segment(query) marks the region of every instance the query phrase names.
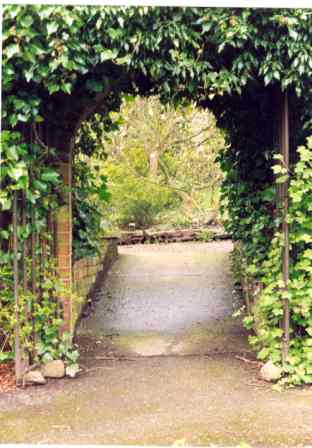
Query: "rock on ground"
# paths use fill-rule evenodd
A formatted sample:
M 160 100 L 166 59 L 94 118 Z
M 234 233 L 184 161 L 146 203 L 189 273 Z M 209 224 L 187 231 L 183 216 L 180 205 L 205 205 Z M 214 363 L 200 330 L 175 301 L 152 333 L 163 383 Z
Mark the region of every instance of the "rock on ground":
M 65 366 L 63 361 L 61 360 L 53 360 L 43 365 L 42 370 L 44 377 L 51 378 L 63 378 L 65 375 Z
M 279 367 L 274 365 L 272 361 L 267 361 L 263 366 L 260 371 L 260 375 L 262 379 L 269 382 L 276 381 L 281 378 L 282 373 L 282 369 Z
M 30 371 L 25 374 L 24 379 L 25 384 L 35 384 L 42 385 L 46 383 L 46 381 L 43 375 L 40 370 L 32 370 L 34 371 Z

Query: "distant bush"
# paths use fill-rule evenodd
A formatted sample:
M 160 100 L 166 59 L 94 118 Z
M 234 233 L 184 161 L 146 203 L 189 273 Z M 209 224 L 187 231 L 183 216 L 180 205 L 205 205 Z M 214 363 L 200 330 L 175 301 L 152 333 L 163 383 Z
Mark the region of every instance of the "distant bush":
M 148 181 L 148 179 L 135 176 L 130 173 L 128 167 L 124 164 L 117 164 L 116 162 L 108 160 L 105 164 L 105 173 L 111 180 L 109 184 L 109 190 L 111 194 L 111 200 L 109 206 L 109 214 L 117 226 L 125 226 L 132 222 L 138 227 L 145 227 L 154 223 L 157 216 L 163 209 L 177 207 L 179 200 L 175 193 L 166 188 L 154 183 Z
M 119 217 L 118 221 L 121 226 L 129 224 L 130 222 L 134 222 L 137 227 L 145 227 L 153 224 L 156 215 L 159 208 L 153 204 L 149 201 L 142 199 L 138 199 L 134 198 L 131 202 L 124 207 Z

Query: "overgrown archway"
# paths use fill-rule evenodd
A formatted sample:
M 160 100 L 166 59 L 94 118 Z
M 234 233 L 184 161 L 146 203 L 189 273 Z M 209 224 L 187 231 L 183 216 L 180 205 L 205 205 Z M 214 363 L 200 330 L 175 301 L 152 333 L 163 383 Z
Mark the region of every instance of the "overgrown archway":
M 296 146 L 304 142 L 311 124 L 311 94 L 308 87 L 311 76 L 311 12 L 307 10 L 275 10 L 138 7 L 134 8 L 27 6 L 12 6 L 4 7 L 3 93 L 5 93 L 3 115 L 5 165 L 1 201 L 2 212 L 3 261 L 6 270 L 14 260 L 14 275 L 4 289 L 8 295 L 13 288 L 16 304 L 24 293 L 31 313 L 35 306 L 38 291 L 42 291 L 39 265 L 45 261 L 44 250 L 40 250 L 39 238 L 46 238 L 45 228 L 56 235 L 55 243 L 48 245 L 55 250 L 58 273 L 68 292 L 62 292 L 66 327 L 70 328 L 71 250 L 71 189 L 54 190 L 59 179 L 55 172 L 57 165 L 67 188 L 71 186 L 71 156 L 73 140 L 81 122 L 97 110 L 109 111 L 119 103 L 121 93 L 160 94 L 164 101 L 182 101 L 191 99 L 214 110 L 221 125 L 229 131 L 232 147 L 221 157 L 228 174 L 224 189 L 235 205 L 232 209 L 237 215 L 231 217 L 231 228 L 235 239 L 252 239 L 245 246 L 247 263 L 254 259 L 256 271 L 264 260 L 279 221 L 272 222 L 276 207 L 273 192 L 265 189 L 272 181 L 272 157 L 278 141 L 275 123 L 279 109 L 274 106 L 274 99 L 287 90 L 293 115 L 291 130 L 292 152 L 294 160 Z M 269 339 L 259 338 L 266 349 L 264 358 L 272 356 L 280 363 L 281 342 L 284 332 L 269 333 Z M 303 322 L 295 321 L 307 339 L 310 329 L 308 318 Z M 22 204 L 19 224 L 14 218 L 12 229 L 8 227 L 16 213 L 17 203 Z M 268 327 L 274 330 L 281 318 L 279 309 Z M 30 252 L 30 277 L 27 277 L 26 251 Z M 310 239 L 305 239 L 298 252 L 309 249 Z M 306 370 L 298 382 L 309 381 L 311 374 Z M 275 173 L 287 174 L 288 167 L 281 166 Z M 18 322 L 15 326 L 17 347 L 20 330 Z M 254 257 L 260 245 L 263 258 Z M 24 260 L 19 267 L 18 253 L 23 253 Z M 54 218 L 50 212 L 52 204 L 58 215 Z M 278 179 L 287 186 L 287 177 L 283 176 Z M 286 285 L 281 282 L 280 291 L 284 291 Z M 24 230 L 20 230 L 18 243 L 18 223 Z M 39 330 L 45 334 L 44 323 Z M 244 216 L 239 215 L 244 205 Z M 13 251 L 8 250 L 11 240 Z

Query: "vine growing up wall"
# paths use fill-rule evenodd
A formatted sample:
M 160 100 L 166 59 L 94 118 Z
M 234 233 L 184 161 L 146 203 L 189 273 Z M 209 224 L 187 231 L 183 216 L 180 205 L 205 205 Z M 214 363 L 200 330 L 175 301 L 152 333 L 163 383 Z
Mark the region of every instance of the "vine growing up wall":
M 304 110 L 300 100 L 291 95 L 292 114 L 290 118 L 291 134 L 291 161 L 289 173 L 279 161 L 277 140 L 270 113 L 271 101 L 254 102 L 254 109 L 246 115 L 243 107 L 240 112 L 240 119 L 247 124 L 244 132 L 237 132 L 237 127 L 232 115 L 223 116 L 221 121 L 231 137 L 232 145 L 220 155 L 220 162 L 225 174 L 223 186 L 223 206 L 227 214 L 226 228 L 240 245 L 240 250 L 236 250 L 239 260 L 241 280 L 245 289 L 247 308 L 247 315 L 244 320 L 246 326 L 255 330 L 256 334 L 249 338 L 256 349 L 261 360 L 270 360 L 282 366 L 283 331 L 281 327 L 284 299 L 288 299 L 290 308 L 290 342 L 289 355 L 284 366 L 284 377 L 281 381 L 299 384 L 312 382 L 311 370 L 312 296 L 311 282 L 312 264 L 311 254 L 312 230 L 311 208 L 312 200 L 311 188 L 312 156 L 311 138 L 307 138 L 310 128 L 307 117 L 311 115 L 311 103 L 307 96 Z M 288 217 L 290 237 L 290 278 L 287 293 L 283 282 L 282 267 L 283 236 L 281 231 L 282 213 L 279 207 L 277 187 L 287 179 L 290 181 L 289 192 L 289 210 Z M 261 133 L 263 144 L 262 148 L 257 145 L 257 134 Z
M 275 231 L 265 258 L 258 266 L 256 271 L 252 265 L 247 271 L 250 276 L 262 283 L 253 307 L 253 314 L 245 318 L 245 323 L 248 327 L 255 325 L 257 335 L 250 338 L 251 343 L 259 350 L 258 355 L 260 359 L 270 359 L 275 363 L 281 364 L 282 340 L 283 332 L 279 325 L 283 312 L 283 300 L 288 298 L 290 309 L 290 346 L 288 358 L 284 370 L 286 375 L 283 381 L 299 384 L 312 382 L 312 225 L 312 136 L 307 141 L 306 146 L 300 146 L 298 150 L 299 160 L 292 168 L 293 172 L 289 173 L 278 163 L 273 166 L 273 170 L 276 175 L 276 183 L 282 182 L 285 176 L 290 177 L 289 198 L 290 205 L 288 217 L 290 240 L 290 267 L 288 291 L 284 290 L 284 284 L 281 261 L 284 240 L 276 221 L 275 224 Z
M 58 333 L 63 322 L 61 305 L 58 300 L 62 287 L 57 277 L 53 260 L 55 247 L 53 238 L 54 228 L 54 215 L 60 202 L 61 183 L 59 175 L 55 167 L 56 159 L 56 151 L 42 144 L 37 129 L 31 129 L 31 144 L 23 143 L 22 135 L 18 132 L 2 131 L 1 174 L 1 191 L 0 195 L 1 215 L 1 228 L 0 263 L 1 279 L 0 298 L 1 360 L 11 358 L 15 350 L 19 349 L 26 364 L 37 359 L 56 347 L 58 343 Z

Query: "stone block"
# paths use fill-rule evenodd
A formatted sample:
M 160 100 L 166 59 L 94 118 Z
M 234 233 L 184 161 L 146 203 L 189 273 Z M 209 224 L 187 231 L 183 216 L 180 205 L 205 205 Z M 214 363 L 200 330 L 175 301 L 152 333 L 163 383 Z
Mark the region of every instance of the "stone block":
M 43 365 L 42 369 L 42 373 L 44 377 L 51 378 L 63 378 L 65 375 L 65 366 L 63 361 L 61 360 L 53 360 Z
M 34 371 L 30 371 L 25 374 L 24 379 L 25 384 L 33 384 L 42 385 L 46 383 L 46 381 L 41 371 L 39 370 L 32 370 Z

